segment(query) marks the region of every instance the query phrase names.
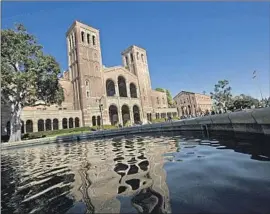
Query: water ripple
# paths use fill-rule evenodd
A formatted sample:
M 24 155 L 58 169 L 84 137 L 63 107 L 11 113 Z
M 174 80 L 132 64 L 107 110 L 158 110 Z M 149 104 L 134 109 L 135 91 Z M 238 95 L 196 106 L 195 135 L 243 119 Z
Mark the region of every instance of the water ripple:
M 4 151 L 1 158 L 1 182 L 1 213 L 45 213 L 65 213 L 69 214 L 78 213 L 125 213 L 129 212 L 150 213 L 270 213 L 269 203 L 270 199 L 270 153 L 269 146 L 258 143 L 210 140 L 204 140 L 196 138 L 184 138 L 180 136 L 139 136 L 132 138 L 118 138 L 85 142 L 77 142 L 31 147 L 14 150 Z

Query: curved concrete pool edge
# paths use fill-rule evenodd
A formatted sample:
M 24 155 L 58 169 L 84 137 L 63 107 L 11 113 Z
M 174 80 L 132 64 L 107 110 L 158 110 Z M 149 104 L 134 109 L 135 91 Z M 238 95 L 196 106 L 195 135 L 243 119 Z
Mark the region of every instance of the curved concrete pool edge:
M 270 107 L 267 108 L 255 109 L 217 115 L 211 115 L 203 117 L 167 122 L 143 125 L 124 128 L 100 131 L 71 135 L 54 137 L 42 138 L 17 142 L 11 143 L 1 143 L 1 150 L 21 147 L 53 143 L 74 141 L 92 139 L 108 137 L 125 136 L 139 134 L 169 132 L 173 131 L 177 132 L 194 131 L 201 132 L 205 137 L 220 136 L 226 136 L 235 137 L 239 139 L 244 139 L 253 135 L 255 139 L 259 136 L 265 136 L 270 137 Z

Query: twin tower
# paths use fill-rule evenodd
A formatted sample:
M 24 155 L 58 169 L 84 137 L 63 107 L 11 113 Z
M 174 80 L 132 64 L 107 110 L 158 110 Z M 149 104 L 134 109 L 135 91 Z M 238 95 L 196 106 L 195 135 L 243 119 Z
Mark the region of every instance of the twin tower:
M 123 117 L 128 117 L 123 114 L 129 114 L 130 121 L 134 122 L 134 112 L 131 112 L 135 104 L 139 110 L 140 121 L 150 120 L 155 112 L 155 107 L 152 96 L 151 81 L 148 67 L 146 50 L 136 46 L 132 46 L 121 53 L 123 65 L 109 68 L 103 67 L 100 40 L 100 34 L 99 30 L 77 21 L 75 21 L 69 29 L 66 34 L 68 55 L 69 79 L 72 83 L 73 89 L 74 110 L 82 110 L 83 125 L 90 126 L 94 123 L 93 119 L 97 120 L 98 117 L 103 120 L 103 124 L 110 124 L 114 123 L 113 118 L 117 117 L 118 122 L 124 123 Z M 127 96 L 121 97 L 117 91 L 123 88 L 119 83 L 119 78 L 120 73 L 123 78 L 126 89 L 122 89 L 128 91 Z M 115 85 L 115 95 L 108 94 L 108 79 L 112 79 Z M 137 97 L 129 97 L 130 91 L 129 84 L 133 83 L 136 87 Z M 129 112 L 122 113 L 122 105 L 128 105 Z M 110 110 L 110 105 L 114 105 L 118 111 L 113 113 Z M 165 93 L 160 93 L 157 99 L 164 99 Z M 167 107 L 164 102 L 160 107 Z M 102 113 L 100 109 L 100 103 L 102 103 Z M 111 114 L 118 114 L 116 116 Z

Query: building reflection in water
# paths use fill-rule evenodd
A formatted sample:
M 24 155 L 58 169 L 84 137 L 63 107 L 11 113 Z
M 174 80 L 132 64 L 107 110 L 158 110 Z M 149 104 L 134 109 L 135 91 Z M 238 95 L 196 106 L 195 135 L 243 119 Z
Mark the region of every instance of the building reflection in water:
M 176 151 L 175 140 L 169 137 L 137 137 L 130 139 L 122 138 L 107 140 L 97 140 L 89 142 L 79 142 L 23 148 L 16 150 L 2 151 L 2 164 L 1 168 L 2 172 L 2 189 L 1 193 L 2 199 L 2 213 L 120 213 L 121 209 L 121 201 L 118 197 L 130 197 L 129 208 L 136 209 L 138 213 L 170 213 L 169 192 L 166 182 L 166 173 L 163 167 L 165 161 L 162 154 Z

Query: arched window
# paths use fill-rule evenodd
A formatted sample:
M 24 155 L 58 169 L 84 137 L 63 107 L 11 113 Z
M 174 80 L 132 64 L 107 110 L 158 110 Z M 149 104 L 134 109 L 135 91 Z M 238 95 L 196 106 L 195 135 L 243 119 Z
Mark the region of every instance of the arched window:
M 73 34 L 71 38 L 72 40 L 72 45 L 74 48 L 75 44 L 74 40 L 75 42 Z
M 73 128 L 73 118 L 69 118 L 69 128 Z
M 115 94 L 115 85 L 113 81 L 109 79 L 107 80 L 106 81 L 106 90 L 107 96 L 114 96 Z
M 87 43 L 90 44 L 90 34 L 87 34 Z
M 144 56 L 145 55 L 141 54 L 141 59 L 143 63 L 144 61 Z
M 58 119 L 53 119 L 53 130 L 58 130 L 59 128 L 59 123 Z
M 69 43 L 69 47 L 71 51 L 72 48 L 71 37 L 69 37 L 68 39 Z
M 63 118 L 62 123 L 62 125 L 63 129 L 67 129 L 68 128 L 67 119 L 68 118 Z
M 130 121 L 130 114 L 129 107 L 127 105 L 123 105 L 122 108 L 122 115 L 123 125 L 125 126 L 128 121 Z
M 126 64 L 126 65 L 130 65 L 129 64 L 128 56 L 125 56 Z
M 157 104 L 160 104 L 159 97 L 157 97 Z
M 87 80 L 85 81 L 86 91 L 86 97 L 90 97 L 89 86 L 89 81 Z
M 140 121 L 140 111 L 138 106 L 136 105 L 134 105 L 133 108 L 134 121 L 137 125 Z
M 139 60 L 139 52 L 137 52 L 137 60 Z
M 99 116 L 97 116 L 97 125 L 100 126 L 101 124 L 101 117 Z
M 80 127 L 79 120 L 79 118 L 77 116 L 75 119 L 75 127 Z
M 32 120 L 27 120 L 26 123 L 26 133 L 34 132 L 33 131 L 33 124 Z
M 96 126 L 96 117 L 94 116 L 92 116 L 92 126 Z
M 84 41 L 84 32 L 82 30 L 81 35 L 81 39 L 83 43 Z
M 132 98 L 137 98 L 137 92 L 136 85 L 133 83 L 131 83 L 130 86 L 130 94 Z
M 118 79 L 119 96 L 122 97 L 127 97 L 127 95 L 126 82 L 124 78 L 125 77 L 119 76 Z
M 38 120 L 38 131 L 44 131 L 44 121 L 45 120 L 42 119 Z
M 163 104 L 165 104 L 165 98 L 163 96 L 162 101 L 163 99 Z
M 131 61 L 132 63 L 134 60 L 133 55 L 134 54 L 130 53 Z
M 51 130 L 52 130 L 52 125 L 51 127 L 52 123 L 51 125 L 51 119 L 46 119 L 45 123 L 46 131 Z
M 25 121 L 21 120 L 21 133 L 24 134 L 24 122 Z
M 111 125 L 116 125 L 118 122 L 118 110 L 116 106 L 115 105 L 111 105 L 109 108 L 109 114 Z
M 95 36 L 93 34 L 92 39 L 93 45 L 97 45 L 96 44 Z

